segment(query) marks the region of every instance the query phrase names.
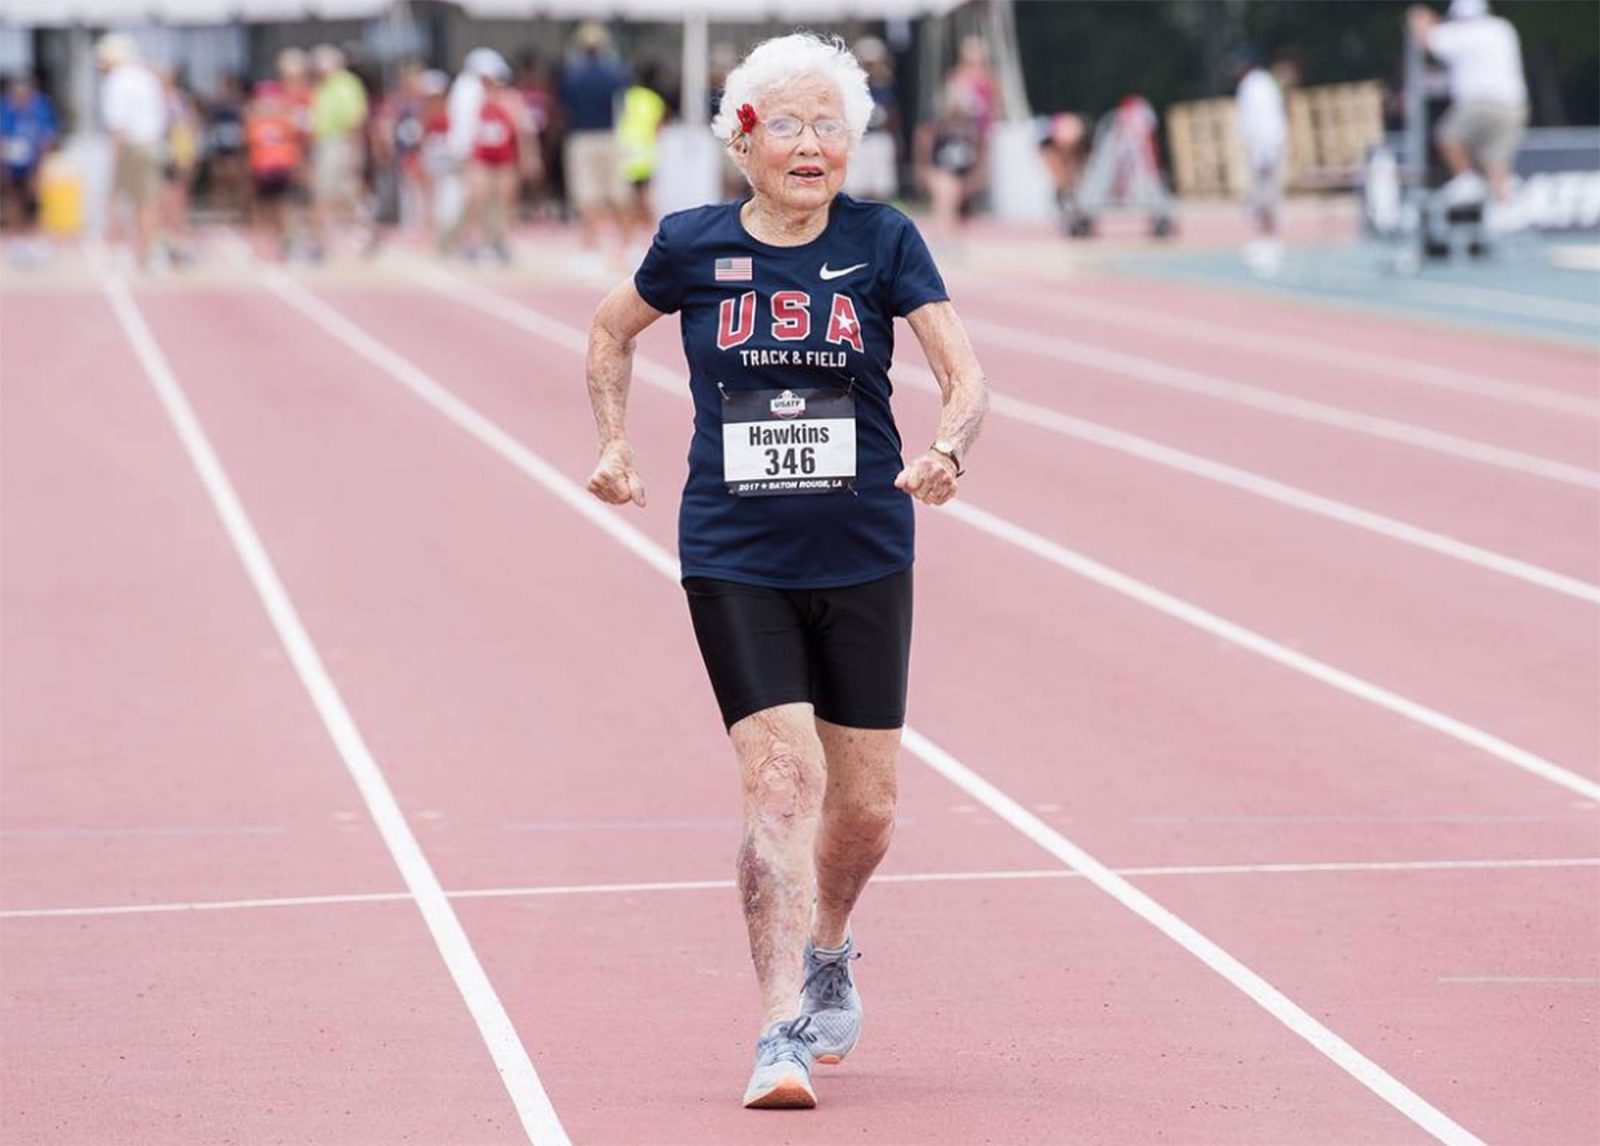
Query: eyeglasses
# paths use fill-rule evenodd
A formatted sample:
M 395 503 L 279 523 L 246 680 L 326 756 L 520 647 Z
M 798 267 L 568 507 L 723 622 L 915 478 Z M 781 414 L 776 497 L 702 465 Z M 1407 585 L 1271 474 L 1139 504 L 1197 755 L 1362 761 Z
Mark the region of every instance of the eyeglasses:
M 786 140 L 799 138 L 806 126 L 811 127 L 819 143 L 837 143 L 847 138 L 848 128 L 844 121 L 835 119 L 821 119 L 808 122 L 795 117 L 779 116 L 764 121 L 763 126 L 772 137 Z

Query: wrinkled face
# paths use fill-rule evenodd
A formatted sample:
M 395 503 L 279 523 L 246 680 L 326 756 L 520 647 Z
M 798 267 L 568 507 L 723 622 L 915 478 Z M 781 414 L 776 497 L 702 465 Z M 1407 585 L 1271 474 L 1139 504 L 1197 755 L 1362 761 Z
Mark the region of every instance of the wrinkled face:
M 821 77 L 803 77 L 767 95 L 756 106 L 758 122 L 752 135 L 734 141 L 733 152 L 756 193 L 789 210 L 811 210 L 825 206 L 842 188 L 851 145 L 841 97 L 833 84 Z M 783 121 L 800 122 L 799 133 L 787 138 L 773 128 L 785 126 Z M 828 126 L 836 126 L 830 136 Z

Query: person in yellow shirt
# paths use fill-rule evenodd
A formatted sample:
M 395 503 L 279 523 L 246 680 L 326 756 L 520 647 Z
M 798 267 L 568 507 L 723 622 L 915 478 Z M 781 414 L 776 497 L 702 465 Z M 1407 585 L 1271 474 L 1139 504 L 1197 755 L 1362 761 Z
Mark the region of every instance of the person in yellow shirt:
M 620 220 L 622 250 L 629 250 L 635 227 L 642 225 L 646 233 L 654 229 L 655 215 L 651 195 L 651 187 L 657 164 L 657 136 L 667 114 L 667 105 L 659 90 L 660 66 L 651 60 L 639 65 L 637 81 L 624 92 L 621 110 L 615 128 L 622 180 L 629 190 L 629 198 Z
M 347 68 L 343 52 L 329 44 L 314 48 L 311 61 L 318 80 L 311 103 L 313 229 L 315 233 L 313 258 L 320 258 L 326 247 L 330 225 L 335 218 L 362 219 L 359 198 L 360 175 L 365 162 L 365 127 L 369 113 L 366 91 L 360 80 Z M 373 227 L 368 234 L 369 247 L 378 232 Z

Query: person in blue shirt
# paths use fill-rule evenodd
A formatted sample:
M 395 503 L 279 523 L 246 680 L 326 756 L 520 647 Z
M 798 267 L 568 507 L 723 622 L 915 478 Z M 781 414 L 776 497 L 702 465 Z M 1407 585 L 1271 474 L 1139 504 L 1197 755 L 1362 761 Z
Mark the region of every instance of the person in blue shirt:
M 600 228 L 608 223 L 615 225 L 631 194 L 622 175 L 620 158 L 614 131 L 618 102 L 631 82 L 626 71 L 612 53 L 610 36 L 600 24 L 586 23 L 580 26 L 574 36 L 575 52 L 569 56 L 560 81 L 559 96 L 565 115 L 566 134 L 563 146 L 563 166 L 569 201 L 579 214 L 580 240 L 587 261 L 586 269 L 599 269 L 598 247 Z
M 28 77 L 17 77 L 7 85 L 4 100 L 0 104 L 0 190 L 3 194 L 5 218 L 8 226 L 15 226 L 24 231 L 31 230 L 38 217 L 38 177 L 44 156 L 54 147 L 58 132 L 53 106 L 48 96 L 37 89 Z
M 694 405 L 694 425 L 679 523 L 682 578 L 698 643 L 741 770 L 744 798 L 738 878 L 763 1009 L 754 1070 L 743 1100 L 750 1107 L 813 1107 L 812 1063 L 841 1061 L 860 1036 L 861 1002 L 852 977 L 851 908 L 887 849 L 893 826 L 912 614 L 913 499 L 937 506 L 953 498 L 988 405 L 987 383 L 926 246 L 911 220 L 893 208 L 840 195 L 853 147 L 866 132 L 872 106 L 866 76 L 842 42 L 801 33 L 766 41 L 730 73 L 714 129 L 749 182 L 750 197 L 665 217 L 640 268 L 601 302 L 591 328 L 587 375 L 601 452 L 587 488 L 606 503 L 646 505 L 645 487 L 624 427 L 635 337 L 666 313 L 678 313 Z M 903 461 L 889 377 L 896 317 L 908 320 L 943 391 L 942 413 L 933 443 Z

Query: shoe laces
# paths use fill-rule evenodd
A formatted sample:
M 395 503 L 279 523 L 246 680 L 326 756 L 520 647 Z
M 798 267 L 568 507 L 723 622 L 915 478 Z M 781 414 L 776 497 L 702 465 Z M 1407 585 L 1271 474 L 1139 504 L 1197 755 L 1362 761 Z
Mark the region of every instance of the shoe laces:
M 817 1041 L 818 1035 L 810 1029 L 812 1019 L 810 1015 L 802 1015 L 779 1025 L 760 1040 L 760 1059 L 763 1065 L 788 1060 L 804 1067 L 809 1067 L 812 1060 L 810 1045 Z
M 825 1007 L 841 1007 L 846 1003 L 852 984 L 849 963 L 861 957 L 861 952 L 852 951 L 849 955 L 840 958 L 820 961 L 817 967 L 805 980 L 802 989 L 802 994 L 809 994 L 816 987 L 814 997 Z

